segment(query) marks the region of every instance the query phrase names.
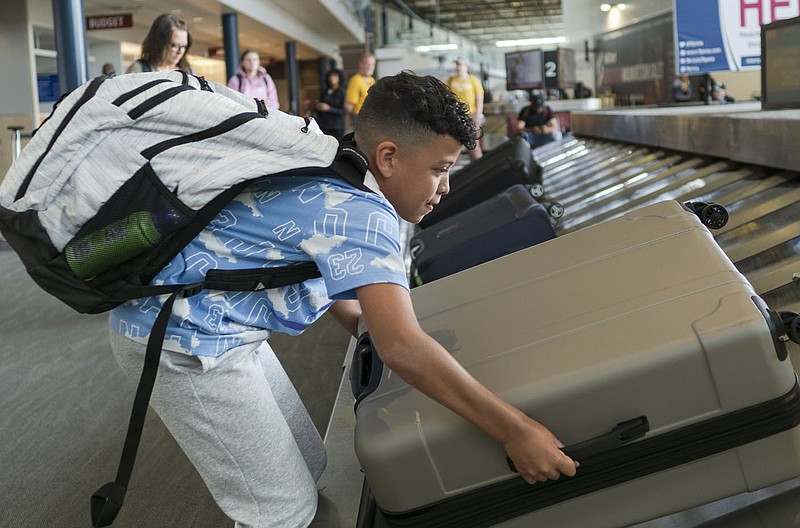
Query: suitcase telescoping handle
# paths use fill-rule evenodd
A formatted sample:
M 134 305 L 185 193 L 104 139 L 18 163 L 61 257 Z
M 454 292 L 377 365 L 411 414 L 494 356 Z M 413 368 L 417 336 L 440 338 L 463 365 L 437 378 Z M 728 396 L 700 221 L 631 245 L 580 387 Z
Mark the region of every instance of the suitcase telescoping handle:
M 646 416 L 641 416 L 636 418 L 619 423 L 609 432 L 603 435 L 569 446 L 564 447 L 562 450 L 565 454 L 574 460 L 580 461 L 589 457 L 612 450 L 634 440 L 643 437 L 650 429 L 649 423 Z M 514 472 L 518 472 L 512 460 L 507 456 L 508 467 Z

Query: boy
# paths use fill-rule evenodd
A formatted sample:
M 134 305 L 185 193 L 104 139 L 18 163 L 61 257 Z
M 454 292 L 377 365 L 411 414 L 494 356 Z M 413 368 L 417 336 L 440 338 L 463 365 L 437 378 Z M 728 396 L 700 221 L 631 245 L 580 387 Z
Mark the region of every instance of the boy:
M 504 445 L 524 479 L 531 483 L 575 474 L 577 464 L 557 449 L 562 445 L 548 430 L 481 386 L 435 341 L 420 329 L 411 305 L 399 239 L 399 218 L 418 223 L 449 190 L 449 171 L 457 161 L 462 147 L 474 147 L 477 132 L 467 109 L 440 80 L 404 72 L 381 80 L 372 88 L 361 111 L 354 142 L 370 168 L 364 184 L 374 192 L 359 189 L 339 179 L 316 176 L 279 179 L 252 187 L 232 202 L 153 281 L 166 283 L 194 281 L 211 268 L 248 268 L 314 260 L 323 276 L 284 288 L 255 292 L 208 291 L 175 302 L 151 404 L 197 469 L 223 511 L 236 522 L 237 528 L 308 526 L 316 512 L 318 464 L 305 458 L 314 439 L 297 428 L 297 416 L 288 416 L 270 382 L 276 377 L 274 356 L 266 341 L 272 330 L 297 334 L 328 310 L 354 336 L 361 315 L 386 366 L 428 396 L 456 412 Z M 114 310 L 110 318 L 112 347 L 121 367 L 131 376 L 138 375 L 147 338 L 162 300 L 153 297 L 143 302 L 130 302 Z

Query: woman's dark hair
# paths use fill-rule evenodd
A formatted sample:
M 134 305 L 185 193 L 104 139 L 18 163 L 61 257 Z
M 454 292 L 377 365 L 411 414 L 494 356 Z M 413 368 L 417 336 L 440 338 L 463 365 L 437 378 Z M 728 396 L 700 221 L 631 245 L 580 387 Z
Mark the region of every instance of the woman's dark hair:
M 155 68 L 166 61 L 170 52 L 170 47 L 172 43 L 171 38 L 173 29 L 187 31 L 187 45 L 184 52 L 178 64 L 178 69 L 189 71 L 190 67 L 186 58 L 192 43 L 191 33 L 186 23 L 173 14 L 165 13 L 157 17 L 152 24 L 142 44 L 142 58 L 148 62 Z
M 474 148 L 480 133 L 470 117 L 468 105 L 460 100 L 443 82 L 432 76 L 420 76 L 408 71 L 403 71 L 395 75 L 381 78 L 369 90 L 365 101 L 359 113 L 356 131 L 356 142 L 362 144 L 386 140 L 409 144 L 426 144 L 432 135 L 449 135 L 468 149 Z
M 331 83 L 330 79 L 332 75 L 336 75 L 339 79 L 339 85 L 340 87 L 344 85 L 343 73 L 337 69 L 331 69 L 326 72 L 325 77 L 325 82 L 327 87 L 329 88 L 331 87 Z

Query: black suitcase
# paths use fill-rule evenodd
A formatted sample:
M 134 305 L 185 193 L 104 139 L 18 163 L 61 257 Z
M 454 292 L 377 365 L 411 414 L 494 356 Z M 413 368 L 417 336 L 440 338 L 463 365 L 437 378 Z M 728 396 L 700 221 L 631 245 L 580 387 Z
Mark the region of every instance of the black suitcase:
M 545 207 L 532 196 L 530 187 L 518 184 L 489 199 L 423 230 L 411 239 L 410 246 L 412 258 L 412 287 L 435 280 L 551 239 L 556 236 L 551 218 Z
M 542 196 L 544 192 L 542 185 L 542 170 L 534 163 L 529 143 L 522 137 L 517 137 L 487 152 L 480 158 L 470 163 L 463 168 L 453 173 L 450 178 L 450 192 L 444 196 L 434 210 L 423 218 L 419 225 L 423 228 L 427 228 L 441 221 L 482 202 L 516 184 L 524 184 L 531 185 L 536 197 Z

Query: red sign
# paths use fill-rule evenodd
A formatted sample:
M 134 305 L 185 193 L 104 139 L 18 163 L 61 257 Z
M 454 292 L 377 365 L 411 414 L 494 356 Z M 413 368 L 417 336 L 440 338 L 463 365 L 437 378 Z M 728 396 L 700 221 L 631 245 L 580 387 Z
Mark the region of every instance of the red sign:
M 86 16 L 86 29 L 89 30 L 116 29 L 133 27 L 132 14 L 122 14 L 118 15 L 104 15 Z
M 224 58 L 225 54 L 224 51 L 224 47 L 211 47 L 207 48 L 207 56 L 213 58 Z

